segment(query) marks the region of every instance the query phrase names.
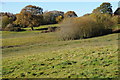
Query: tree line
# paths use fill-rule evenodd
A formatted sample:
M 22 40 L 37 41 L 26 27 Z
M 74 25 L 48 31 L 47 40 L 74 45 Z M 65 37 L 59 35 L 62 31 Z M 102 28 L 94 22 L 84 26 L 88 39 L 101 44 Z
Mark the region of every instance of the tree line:
M 16 14 L 8 13 L 4 12 L 6 13 L 1 12 L 3 13 L 0 13 L 0 18 L 2 21 L 2 25 L 1 30 L 9 30 L 7 29 L 14 26 L 16 28 L 20 28 L 31 27 L 32 31 L 33 30 L 35 29 L 32 27 L 37 27 L 41 25 L 54 24 L 61 22 L 63 19 L 63 18 L 68 17 L 77 17 L 77 14 L 73 11 L 69 11 L 66 13 L 65 13 L 61 11 L 47 11 L 43 12 L 43 8 L 31 5 L 28 5 L 24 7 L 20 12 L 21 13 Z M 14 30 L 12 29 L 14 28 L 10 29 L 10 30 Z
M 2 12 L 0 14 L 0 20 L 2 21 L 2 25 L 1 23 L 2 27 L 1 26 L 0 30 L 18 31 L 22 29 L 20 28 L 31 27 L 31 30 L 35 30 L 34 29 L 33 27 L 37 27 L 41 25 L 54 24 L 62 22 L 63 20 L 69 18 L 74 17 L 78 17 L 76 13 L 73 11 L 69 11 L 65 13 L 61 11 L 47 11 L 43 12 L 43 8 L 36 6 L 30 5 L 28 5 L 24 7 L 20 12 L 21 13 L 16 14 L 8 13 L 4 12 L 6 13 Z M 120 22 L 120 17 L 119 19 L 120 12 L 120 8 L 119 8 L 114 12 L 112 11 L 112 7 L 110 3 L 102 3 L 101 5 L 92 11 L 92 13 L 83 15 L 86 16 L 93 14 L 108 14 L 112 16 L 117 16 L 118 22 L 119 24 Z

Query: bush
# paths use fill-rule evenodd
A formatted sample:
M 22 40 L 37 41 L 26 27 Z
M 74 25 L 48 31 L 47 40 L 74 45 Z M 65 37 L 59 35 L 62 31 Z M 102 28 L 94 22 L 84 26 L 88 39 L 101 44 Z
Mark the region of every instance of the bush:
M 5 28 L 4 30 L 6 31 L 10 31 L 14 30 L 14 26 L 13 28 L 14 25 L 12 24 L 8 24 Z
M 119 20 L 120 17 L 118 16 L 113 16 L 112 19 L 114 22 L 115 23 L 117 24 L 120 23 Z
M 120 16 L 116 15 L 114 16 L 113 17 L 114 22 L 117 22 L 115 23 L 120 24 Z
M 48 31 L 51 32 L 55 32 L 57 28 L 58 27 L 48 27 Z
M 9 24 L 5 27 L 4 31 L 18 31 L 16 32 L 20 31 L 24 31 L 19 27 L 17 27 L 13 24 Z
M 59 28 L 55 26 L 56 27 L 48 27 L 48 29 L 41 32 L 42 33 L 54 32 L 58 30 Z
M 62 20 L 63 16 L 64 16 L 64 12 L 61 11 L 49 11 L 49 12 L 46 12 L 43 14 L 43 24 L 54 24 L 57 23 L 59 21 Z M 59 16 L 59 18 L 57 18 Z M 56 18 L 58 19 L 56 20 Z M 60 17 L 61 16 L 61 17 Z
M 111 33 L 112 31 L 111 27 L 115 24 L 114 21 L 111 20 L 111 16 L 104 14 L 92 14 L 92 15 L 80 17 L 78 18 L 72 18 L 64 19 L 62 23 L 61 24 L 59 33 L 59 37 L 63 40 L 68 40 L 79 39 L 92 37 L 106 34 Z
M 1 12 L 0 15 L 0 23 L 1 27 L 0 25 L 0 30 L 4 30 L 4 29 L 8 24 L 13 23 L 13 20 L 14 22 L 16 18 L 14 14 L 10 13 L 5 13 Z

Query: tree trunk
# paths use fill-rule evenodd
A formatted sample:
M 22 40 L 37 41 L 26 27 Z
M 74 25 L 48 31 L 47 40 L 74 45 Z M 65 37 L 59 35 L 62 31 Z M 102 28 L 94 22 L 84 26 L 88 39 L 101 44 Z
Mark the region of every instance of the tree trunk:
M 33 26 L 32 28 L 31 26 L 31 30 L 34 30 Z

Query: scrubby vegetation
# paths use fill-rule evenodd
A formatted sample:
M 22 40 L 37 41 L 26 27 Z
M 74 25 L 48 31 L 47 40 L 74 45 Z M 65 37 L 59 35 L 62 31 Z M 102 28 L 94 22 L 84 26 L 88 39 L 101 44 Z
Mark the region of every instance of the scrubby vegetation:
M 110 3 L 102 3 L 99 8 L 98 6 L 96 9 L 95 8 L 91 14 L 87 14 L 81 17 L 73 18 L 66 18 L 62 21 L 59 33 L 58 32 L 60 39 L 64 40 L 68 40 L 79 39 L 88 38 L 92 37 L 99 36 L 112 33 L 112 31 L 113 27 L 117 25 L 118 23 L 119 25 L 119 17 L 120 19 L 119 15 L 115 16 L 117 15 L 112 15 L 113 11 L 112 13 L 112 7 Z M 118 13 L 118 8 L 117 11 Z M 68 13 L 70 13 L 69 11 Z
M 0 25 L 0 30 L 4 30 L 7 26 L 8 24 L 12 24 L 15 20 L 16 18 L 14 14 L 10 13 L 0 13 L 0 21 L 1 27 Z
M 102 35 L 110 33 L 112 33 L 112 27 L 118 23 L 112 19 L 112 17 L 110 15 L 106 14 L 92 14 L 90 15 L 77 18 L 69 18 L 64 20 L 61 24 L 61 28 L 59 32 L 60 38 L 64 40 L 68 40 L 79 39 L 93 37 Z

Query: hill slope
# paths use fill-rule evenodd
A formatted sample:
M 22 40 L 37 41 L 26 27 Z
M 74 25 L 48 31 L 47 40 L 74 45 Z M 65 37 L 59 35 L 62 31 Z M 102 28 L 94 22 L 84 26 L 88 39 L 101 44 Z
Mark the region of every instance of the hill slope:
M 3 41 L 3 45 L 6 46 L 13 46 L 15 47 L 11 47 L 3 48 L 3 77 L 12 78 L 19 77 L 25 77 L 29 78 L 33 77 L 46 78 L 77 78 L 75 77 L 82 78 L 93 78 L 97 77 L 102 78 L 113 78 L 118 77 L 118 50 L 119 52 L 118 45 L 118 39 L 119 41 L 118 33 L 92 38 L 79 40 L 67 41 L 60 41 L 55 37 L 55 33 L 42 34 L 38 32 L 31 32 L 30 31 L 31 35 L 27 34 L 27 32 L 19 33 L 13 33 L 9 32 L 9 36 L 7 37 L 4 36 L 8 34 L 6 33 L 4 34 Z M 20 40 L 21 41 L 20 43 L 16 42 Z M 26 34 L 27 35 L 22 35 L 22 34 Z M 15 46 L 15 45 L 19 45 L 20 46 Z M 27 37 L 24 36 L 29 36 Z M 34 38 L 35 40 L 32 39 Z

